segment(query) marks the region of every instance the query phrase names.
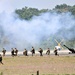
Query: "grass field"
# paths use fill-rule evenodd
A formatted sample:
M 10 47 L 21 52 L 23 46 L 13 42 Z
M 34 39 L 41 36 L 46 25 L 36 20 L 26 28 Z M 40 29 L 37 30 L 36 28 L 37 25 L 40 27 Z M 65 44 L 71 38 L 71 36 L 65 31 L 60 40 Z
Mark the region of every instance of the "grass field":
M 3 56 L 3 61 L 4 65 L 0 64 L 0 72 L 4 73 L 2 74 L 5 75 L 32 75 L 32 74 L 36 75 L 36 73 L 39 69 L 40 75 L 44 75 L 57 74 L 74 74 L 75 75 L 75 56 L 42 56 L 44 57 L 36 56 L 31 57 L 33 56 L 26 56 L 28 57 L 24 56 L 19 56 L 15 57 L 9 56 L 5 56 L 4 58 Z

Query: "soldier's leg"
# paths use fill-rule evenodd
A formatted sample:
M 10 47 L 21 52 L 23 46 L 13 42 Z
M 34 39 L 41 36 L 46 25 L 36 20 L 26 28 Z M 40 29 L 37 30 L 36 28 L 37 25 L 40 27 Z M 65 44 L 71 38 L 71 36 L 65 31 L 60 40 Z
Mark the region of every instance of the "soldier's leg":
M 33 57 L 33 52 L 32 55 Z
M 1 60 L 0 62 L 2 64 L 3 64 Z
M 41 52 L 40 55 L 41 56 L 43 56 Z

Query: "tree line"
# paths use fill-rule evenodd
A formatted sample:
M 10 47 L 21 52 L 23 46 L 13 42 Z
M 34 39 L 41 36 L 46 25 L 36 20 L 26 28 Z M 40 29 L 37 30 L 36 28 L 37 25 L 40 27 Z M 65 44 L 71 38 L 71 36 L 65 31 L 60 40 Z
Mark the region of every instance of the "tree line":
M 75 5 L 73 6 L 71 6 L 66 4 L 62 4 L 60 5 L 56 5 L 55 8 L 51 9 L 53 10 L 47 9 L 43 9 L 39 10 L 36 8 L 29 8 L 25 6 L 24 8 L 20 9 L 16 9 L 15 11 L 19 16 L 19 18 L 27 20 L 29 20 L 34 16 L 38 16 L 43 13 L 49 12 L 53 12 L 53 11 L 58 13 L 69 12 L 71 12 L 75 17 Z

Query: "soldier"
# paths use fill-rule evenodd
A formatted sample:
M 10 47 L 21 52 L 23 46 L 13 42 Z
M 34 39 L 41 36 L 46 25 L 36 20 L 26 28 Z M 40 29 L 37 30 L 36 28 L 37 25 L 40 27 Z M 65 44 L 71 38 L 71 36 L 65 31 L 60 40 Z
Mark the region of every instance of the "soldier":
M 38 52 L 40 53 L 40 56 L 44 56 L 41 54 L 43 53 L 43 49 L 41 48 L 40 47 Z
M 18 52 L 17 48 L 15 48 L 14 53 L 15 51 L 15 56 L 17 56 Z
M 32 55 L 32 57 L 34 53 L 35 55 L 35 50 L 33 46 L 31 51 Z
M 47 55 L 50 55 L 50 49 L 48 47 L 48 50 L 46 52 Z
M 56 56 L 58 55 L 59 57 L 56 47 L 54 51 L 54 52 Z
M 25 49 L 23 53 L 23 55 L 28 56 L 28 51 Z
M 14 49 L 12 47 L 11 50 L 12 48 L 11 55 L 14 56 L 15 54 L 14 53 Z
M 3 47 L 2 53 L 3 51 L 3 56 L 5 56 L 6 51 Z
M 3 64 L 2 61 L 2 57 L 0 53 L 0 63 Z

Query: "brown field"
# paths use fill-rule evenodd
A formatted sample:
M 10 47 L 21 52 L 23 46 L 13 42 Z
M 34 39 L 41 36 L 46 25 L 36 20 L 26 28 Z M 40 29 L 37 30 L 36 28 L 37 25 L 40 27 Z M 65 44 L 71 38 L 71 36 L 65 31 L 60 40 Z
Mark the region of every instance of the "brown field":
M 26 56 L 28 57 L 24 56 L 16 56 L 18 57 L 7 56 L 3 57 L 3 61 L 4 65 L 0 64 L 0 72 L 3 72 L 3 75 L 32 75 L 32 74 L 36 75 L 36 73 L 39 69 L 40 75 L 56 74 L 75 74 L 75 56 L 56 56 L 52 55 L 50 56 L 46 56 L 46 55 L 41 57 L 36 55 L 36 56 L 31 57 L 33 56 Z

